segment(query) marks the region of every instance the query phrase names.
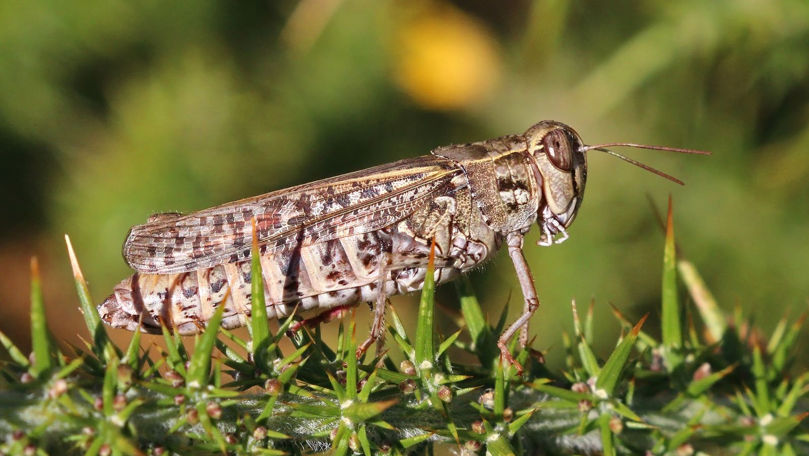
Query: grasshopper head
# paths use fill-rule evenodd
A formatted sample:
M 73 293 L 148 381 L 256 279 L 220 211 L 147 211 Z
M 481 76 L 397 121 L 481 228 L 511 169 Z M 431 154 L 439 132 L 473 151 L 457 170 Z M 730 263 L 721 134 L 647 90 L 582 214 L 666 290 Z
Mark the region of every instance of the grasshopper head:
M 539 244 L 549 245 L 554 242 L 553 236 L 561 233 L 562 237 L 555 242 L 563 242 L 567 237 L 565 230 L 573 221 L 581 204 L 585 187 L 587 170 L 583 142 L 574 129 L 562 123 L 553 121 L 543 121 L 529 128 L 524 135 L 530 153 L 534 160 L 544 198 L 538 207 L 537 220 L 542 232 Z

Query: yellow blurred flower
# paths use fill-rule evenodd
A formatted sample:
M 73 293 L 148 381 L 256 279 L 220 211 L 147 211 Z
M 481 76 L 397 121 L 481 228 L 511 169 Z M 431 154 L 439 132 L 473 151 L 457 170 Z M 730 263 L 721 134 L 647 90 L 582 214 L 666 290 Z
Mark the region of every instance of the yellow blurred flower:
M 439 110 L 450 110 L 462 108 L 482 99 L 493 90 L 496 84 L 501 66 L 496 43 L 487 29 L 475 19 L 452 6 L 430 3 L 426 7 L 399 25 L 394 44 L 394 75 L 396 83 L 417 103 L 425 108 Z

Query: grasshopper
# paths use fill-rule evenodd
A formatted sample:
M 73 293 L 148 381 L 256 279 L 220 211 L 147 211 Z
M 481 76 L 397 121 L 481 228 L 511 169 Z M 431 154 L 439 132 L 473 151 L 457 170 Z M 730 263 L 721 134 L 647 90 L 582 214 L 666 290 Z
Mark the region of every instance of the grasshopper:
M 254 224 L 259 248 L 268 318 L 281 318 L 294 310 L 323 320 L 359 302 L 373 303 L 374 319 L 368 338 L 361 344 L 359 354 L 383 336 L 386 297 L 422 289 L 433 243 L 436 283 L 447 282 L 491 259 L 498 249 L 506 247 L 516 272 L 524 299 L 523 313 L 499 336 L 498 345 L 504 360 L 515 364 L 506 343 L 520 330 L 519 341 L 524 348 L 528 339 L 528 322 L 540 304 L 529 267 L 522 252 L 525 235 L 536 222 L 541 230 L 539 245 L 548 246 L 568 239 L 567 231 L 581 206 L 587 176 L 586 151 L 601 150 L 681 184 L 679 180 L 605 148 L 623 146 L 707 155 L 702 151 L 625 143 L 585 145 L 575 130 L 557 121 L 542 121 L 520 134 L 467 144 L 438 147 L 428 155 L 407 159 L 186 214 L 172 213 L 157 214 L 130 230 L 123 248 L 124 259 L 137 272 L 121 282 L 98 308 L 101 318 L 113 327 L 159 333 L 164 325 L 184 336 L 202 332 L 217 306 L 224 306 L 222 326 L 229 329 L 247 324 L 251 310 L 251 244 Z

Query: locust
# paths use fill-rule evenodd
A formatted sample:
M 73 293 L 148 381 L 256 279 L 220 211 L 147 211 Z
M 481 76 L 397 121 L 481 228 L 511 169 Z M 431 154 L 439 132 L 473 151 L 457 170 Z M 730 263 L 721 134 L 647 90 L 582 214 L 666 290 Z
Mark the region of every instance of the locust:
M 522 314 L 502 332 L 497 343 L 504 360 L 515 364 L 507 344 L 518 330 L 520 346 L 527 346 L 529 320 L 540 305 L 532 274 L 522 250 L 526 233 L 537 223 L 540 230 L 539 245 L 547 246 L 564 241 L 582 203 L 587 177 L 587 151 L 603 151 L 681 184 L 676 178 L 605 148 L 620 146 L 699 154 L 704 151 L 627 143 L 585 145 L 574 129 L 557 121 L 541 121 L 523 133 L 472 143 L 439 147 L 424 155 L 233 202 L 196 212 L 156 214 L 130 230 L 123 247 L 124 260 L 137 272 L 119 283 L 98 309 L 101 319 L 113 327 L 159 334 L 163 325 L 183 336 L 202 332 L 217 308 L 224 305 L 222 326 L 229 329 L 246 325 L 251 317 L 251 242 L 257 239 L 268 319 L 286 317 L 292 312 L 316 320 L 327 319 L 362 301 L 372 305 L 374 317 L 367 339 L 359 346 L 358 355 L 383 336 L 386 297 L 418 291 L 423 287 L 431 252 L 434 256 L 434 280 L 438 284 L 452 280 L 490 260 L 500 248 L 506 248 L 518 278 L 524 301 Z

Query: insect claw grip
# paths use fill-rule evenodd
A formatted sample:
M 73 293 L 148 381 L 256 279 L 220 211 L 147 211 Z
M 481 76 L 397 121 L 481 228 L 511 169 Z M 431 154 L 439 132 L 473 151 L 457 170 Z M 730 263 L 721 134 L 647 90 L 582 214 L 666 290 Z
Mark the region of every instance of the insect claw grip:
M 545 247 L 553 244 L 553 238 L 549 228 L 545 222 L 540 227 L 542 232 L 538 241 L 536 245 Z
M 542 231 L 539 239 L 536 244 L 539 246 L 550 246 L 554 244 L 560 244 L 567 240 L 570 237 L 565 228 L 559 221 L 552 217 L 547 217 L 540 226 Z M 554 238 L 557 234 L 562 235 L 558 238 Z
M 569 236 L 565 229 L 563 225 L 559 223 L 556 219 L 552 218 L 549 221 L 554 228 L 557 234 L 561 234 L 561 237 L 553 240 L 553 243 L 560 244 L 569 238 Z

